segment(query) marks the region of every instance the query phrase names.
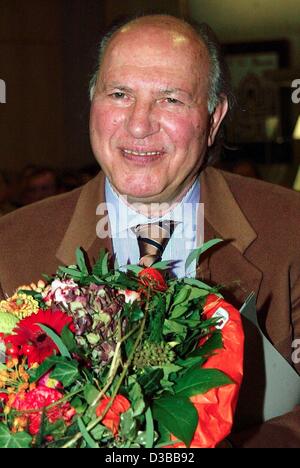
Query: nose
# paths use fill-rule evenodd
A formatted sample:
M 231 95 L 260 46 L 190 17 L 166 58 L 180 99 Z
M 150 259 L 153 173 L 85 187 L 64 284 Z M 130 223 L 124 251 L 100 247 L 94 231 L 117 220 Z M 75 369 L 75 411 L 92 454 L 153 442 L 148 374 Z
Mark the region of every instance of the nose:
M 130 110 L 127 122 L 127 129 L 130 134 L 135 138 L 139 139 L 143 139 L 159 131 L 159 123 L 155 115 L 152 103 L 146 102 L 136 101 Z

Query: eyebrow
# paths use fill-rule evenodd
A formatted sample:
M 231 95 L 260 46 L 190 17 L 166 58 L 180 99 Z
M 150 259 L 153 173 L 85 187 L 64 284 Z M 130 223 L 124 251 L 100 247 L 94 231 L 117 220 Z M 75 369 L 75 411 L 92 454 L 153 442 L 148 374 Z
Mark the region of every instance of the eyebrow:
M 109 83 L 103 86 L 105 90 L 109 89 L 113 89 L 116 88 L 122 91 L 126 91 L 128 92 L 132 91 L 132 89 L 126 86 L 120 84 L 116 82 L 111 82 L 113 83 Z
M 160 93 L 169 95 L 175 93 L 183 93 L 187 95 L 192 99 L 192 97 L 191 93 L 187 91 L 180 88 L 168 88 L 164 89 L 160 89 Z
M 162 88 L 158 91 L 162 94 L 165 94 L 169 95 L 175 93 L 182 93 L 187 94 L 192 100 L 192 96 L 191 93 L 190 93 L 184 89 L 180 88 Z M 132 89 L 131 87 L 122 85 L 116 81 L 112 81 L 112 82 L 105 85 L 105 89 L 116 88 L 120 89 L 122 91 L 132 91 Z

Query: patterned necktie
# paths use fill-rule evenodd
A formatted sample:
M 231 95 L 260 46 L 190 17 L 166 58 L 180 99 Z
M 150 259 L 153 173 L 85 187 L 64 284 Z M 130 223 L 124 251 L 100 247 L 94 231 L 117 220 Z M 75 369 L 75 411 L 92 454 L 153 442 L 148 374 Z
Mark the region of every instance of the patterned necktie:
M 155 223 L 145 224 L 141 224 L 133 228 L 133 231 L 137 237 L 140 253 L 139 266 L 149 267 L 161 259 L 164 250 L 169 240 L 173 233 L 177 223 L 173 221 L 161 221 Z

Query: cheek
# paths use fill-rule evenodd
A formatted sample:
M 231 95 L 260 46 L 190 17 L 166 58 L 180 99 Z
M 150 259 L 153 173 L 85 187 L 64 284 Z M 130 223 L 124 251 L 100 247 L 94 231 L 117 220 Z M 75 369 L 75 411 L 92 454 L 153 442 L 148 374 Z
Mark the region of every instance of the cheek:
M 107 106 L 101 105 L 93 105 L 91 109 L 90 126 L 91 134 L 96 133 L 96 135 L 101 135 L 101 137 L 106 136 L 104 135 L 110 136 L 114 134 L 119 127 L 123 120 L 123 116 L 119 114 L 121 112 L 116 112 Z
M 190 148 L 196 145 L 200 145 L 206 132 L 205 129 L 205 125 L 203 125 L 203 121 L 198 117 L 177 115 L 164 117 L 161 121 L 163 128 L 176 147 L 177 151 L 182 152 L 188 152 Z

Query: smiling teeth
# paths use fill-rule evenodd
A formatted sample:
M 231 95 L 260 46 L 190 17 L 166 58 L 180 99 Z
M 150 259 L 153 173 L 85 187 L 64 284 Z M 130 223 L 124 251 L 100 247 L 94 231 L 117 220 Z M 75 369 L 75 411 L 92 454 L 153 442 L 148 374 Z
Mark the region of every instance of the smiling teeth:
M 125 149 L 124 148 L 124 153 L 129 154 L 140 156 L 145 156 L 160 155 L 161 153 L 156 151 L 150 152 L 144 152 L 136 151 Z

